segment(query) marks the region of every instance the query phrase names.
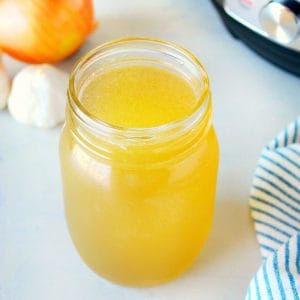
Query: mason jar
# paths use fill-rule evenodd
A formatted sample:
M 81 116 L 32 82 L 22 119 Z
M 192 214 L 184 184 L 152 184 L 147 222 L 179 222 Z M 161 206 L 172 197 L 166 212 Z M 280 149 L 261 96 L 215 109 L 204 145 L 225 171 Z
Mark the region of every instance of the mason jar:
M 94 49 L 81 58 L 75 67 L 70 77 L 66 118 L 60 141 L 60 158 L 63 186 L 65 213 L 70 235 L 81 257 L 90 268 L 108 280 L 130 286 L 149 286 L 167 281 L 177 276 L 189 267 L 198 255 L 208 237 L 213 218 L 215 192 L 219 157 L 217 140 L 212 123 L 212 103 L 208 76 L 203 67 L 195 57 L 185 49 L 167 42 L 142 38 L 129 38 L 108 43 Z M 183 119 L 148 128 L 124 128 L 112 125 L 92 115 L 81 102 L 80 96 L 88 80 L 98 72 L 124 64 L 136 64 L 143 65 L 144 63 L 156 65 L 176 73 L 191 85 L 197 98 L 197 107 Z

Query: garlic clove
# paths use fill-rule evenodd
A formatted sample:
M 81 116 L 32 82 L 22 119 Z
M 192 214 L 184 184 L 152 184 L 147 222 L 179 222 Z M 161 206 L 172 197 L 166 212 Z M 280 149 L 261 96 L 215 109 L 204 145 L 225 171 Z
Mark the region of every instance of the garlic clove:
M 10 80 L 7 72 L 2 62 L 1 57 L 0 58 L 0 110 L 4 109 L 6 107 L 7 101 L 9 95 L 10 89 Z
M 8 107 L 11 114 L 16 120 L 22 123 L 42 128 L 49 128 L 53 127 L 65 120 L 65 113 L 66 95 L 68 84 L 68 74 L 59 70 L 53 66 L 48 64 L 42 64 L 40 65 L 30 65 L 22 69 L 13 79 L 11 91 L 8 101 Z

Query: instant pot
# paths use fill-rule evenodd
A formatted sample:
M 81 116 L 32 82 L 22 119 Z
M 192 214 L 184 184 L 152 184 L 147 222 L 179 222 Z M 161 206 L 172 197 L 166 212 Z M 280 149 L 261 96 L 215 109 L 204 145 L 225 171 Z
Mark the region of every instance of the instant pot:
M 243 0 L 212 0 L 219 12 L 225 24 L 234 37 L 239 38 L 258 53 L 275 64 L 299 76 L 300 76 L 300 0 Z

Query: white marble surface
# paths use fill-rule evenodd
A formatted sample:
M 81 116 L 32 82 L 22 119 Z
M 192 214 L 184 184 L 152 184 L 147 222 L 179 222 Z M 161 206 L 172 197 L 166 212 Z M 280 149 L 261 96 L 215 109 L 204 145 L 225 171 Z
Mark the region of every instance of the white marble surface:
M 125 36 L 148 36 L 170 40 L 180 44 L 194 52 L 206 67 L 211 79 L 215 112 L 215 123 L 221 147 L 221 159 L 214 225 L 209 241 L 193 267 L 176 281 L 157 287 L 146 289 L 131 289 L 113 285 L 99 278 L 83 264 L 71 243 L 64 220 L 57 148 L 60 128 L 45 131 L 23 126 L 15 122 L 6 111 L 0 113 L 0 300 L 86 300 L 185 299 L 226 299 L 231 300 L 244 298 L 248 283 L 260 264 L 260 256 L 249 214 L 247 197 L 257 159 L 263 145 L 298 114 L 300 109 L 300 84 L 299 79 L 278 69 L 259 57 L 226 32 L 210 2 L 206 0 L 177 1 L 173 0 L 131 1 L 117 0 L 109 1 L 101 0 L 96 3 L 97 15 L 101 22 L 101 29 L 95 32 L 77 55 L 60 64 L 63 69 L 70 70 L 74 60 L 87 50 L 107 40 Z M 5 61 L 12 75 L 20 68 L 21 64 L 6 57 Z

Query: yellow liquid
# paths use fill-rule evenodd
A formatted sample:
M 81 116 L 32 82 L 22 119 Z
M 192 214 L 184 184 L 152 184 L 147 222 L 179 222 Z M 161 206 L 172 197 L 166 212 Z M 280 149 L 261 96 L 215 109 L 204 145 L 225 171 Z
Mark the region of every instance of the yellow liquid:
M 81 96 L 81 101 L 90 113 L 102 120 L 113 125 L 128 128 L 140 128 L 157 126 L 185 118 L 194 110 L 197 104 L 198 100 L 190 84 L 175 73 L 161 68 L 150 66 L 133 65 L 129 66 L 116 68 L 94 77 L 84 89 Z
M 60 145 L 66 216 L 70 232 L 75 245 L 84 261 L 97 273 L 114 282 L 132 286 L 149 286 L 169 280 L 184 271 L 194 261 L 206 240 L 212 223 L 216 178 L 218 162 L 218 147 L 216 137 L 212 127 L 204 137 L 175 146 L 174 141 L 165 141 L 162 151 L 146 144 L 127 147 L 126 150 L 107 149 L 111 156 L 107 159 L 90 152 L 75 139 L 71 132 L 77 129 L 75 124 L 68 122 L 64 128 Z M 80 97 L 84 106 L 91 114 L 108 123 L 123 127 L 150 127 L 185 118 L 195 109 L 198 100 L 192 87 L 186 80 L 168 70 L 153 66 L 142 65 L 136 66 L 132 65 L 117 68 L 95 76 L 87 83 Z

